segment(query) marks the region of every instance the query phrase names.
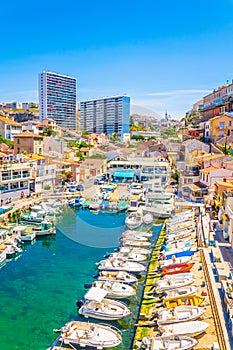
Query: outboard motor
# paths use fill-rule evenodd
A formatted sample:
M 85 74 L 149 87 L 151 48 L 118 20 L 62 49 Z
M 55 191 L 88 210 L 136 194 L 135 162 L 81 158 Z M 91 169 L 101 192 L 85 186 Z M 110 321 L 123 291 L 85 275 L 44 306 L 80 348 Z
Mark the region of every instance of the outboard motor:
M 84 300 L 81 299 L 76 301 L 76 305 L 78 308 L 78 309 L 82 307 L 84 304 Z

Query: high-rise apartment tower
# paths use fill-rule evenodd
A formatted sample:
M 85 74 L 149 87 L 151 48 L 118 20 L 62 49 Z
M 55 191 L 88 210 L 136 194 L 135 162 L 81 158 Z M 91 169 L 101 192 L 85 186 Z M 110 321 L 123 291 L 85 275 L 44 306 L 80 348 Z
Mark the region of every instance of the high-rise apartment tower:
M 39 74 L 39 99 L 40 119 L 41 121 L 46 118 L 51 118 L 55 120 L 58 126 L 73 130 L 77 129 L 76 128 L 76 79 L 69 76 L 55 73 L 51 72 L 44 71 Z
M 115 96 L 97 99 L 89 100 L 80 103 L 80 123 L 81 129 L 89 132 L 100 133 L 104 133 L 109 136 L 115 133 L 119 135 L 122 139 L 124 133 L 129 133 L 130 117 L 130 97 L 122 95 L 124 96 Z

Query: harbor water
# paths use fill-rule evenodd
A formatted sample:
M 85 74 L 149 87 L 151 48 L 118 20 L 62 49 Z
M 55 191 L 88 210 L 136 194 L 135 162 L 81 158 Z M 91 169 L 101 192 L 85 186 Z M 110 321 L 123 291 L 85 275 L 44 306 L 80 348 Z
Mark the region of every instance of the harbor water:
M 112 252 L 118 245 L 119 238 L 124 229 L 125 213 L 116 214 L 110 213 L 92 212 L 88 210 L 77 210 L 65 209 L 64 215 L 59 218 L 57 229 L 57 235 L 36 240 L 34 244 L 24 244 L 23 251 L 16 259 L 10 261 L 0 270 L 1 282 L 0 295 L 1 307 L 0 330 L 0 348 L 6 350 L 46 350 L 58 335 L 53 333 L 53 329 L 58 329 L 68 322 L 75 319 L 86 320 L 78 316 L 76 304 L 76 300 L 83 298 L 86 291 L 83 284 L 93 282 L 93 277 L 97 272 L 96 262 L 100 261 L 107 252 Z M 111 323 L 122 331 L 123 343 L 118 349 L 125 350 L 130 348 L 132 338 L 143 286 L 143 282 L 138 283 L 137 296 L 126 301 L 131 311 L 131 315 L 128 318 Z M 157 236 L 161 230 L 159 226 L 155 228 Z

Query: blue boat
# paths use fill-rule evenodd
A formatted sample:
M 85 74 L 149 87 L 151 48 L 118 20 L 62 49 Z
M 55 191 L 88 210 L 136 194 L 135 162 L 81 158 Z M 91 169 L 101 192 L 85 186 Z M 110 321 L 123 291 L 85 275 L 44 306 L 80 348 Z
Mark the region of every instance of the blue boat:
M 166 253 L 166 260 L 171 259 L 172 259 L 173 256 L 178 257 L 188 256 L 192 256 L 196 251 L 197 250 L 188 250 L 184 251 L 180 251 L 176 253 L 172 254 L 168 254 L 168 256 Z

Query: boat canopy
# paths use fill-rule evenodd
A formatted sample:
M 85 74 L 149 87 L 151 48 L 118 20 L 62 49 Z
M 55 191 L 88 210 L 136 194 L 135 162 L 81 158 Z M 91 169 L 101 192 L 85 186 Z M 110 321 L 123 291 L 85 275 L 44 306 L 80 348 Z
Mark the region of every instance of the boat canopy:
M 114 177 L 123 178 L 132 178 L 134 177 L 134 173 L 128 173 L 120 172 L 116 172 L 112 175 L 114 175 Z
M 92 286 L 86 294 L 85 294 L 84 298 L 87 300 L 93 300 L 97 302 L 101 302 L 106 295 L 107 295 L 107 291 L 101 288 L 93 287 Z

